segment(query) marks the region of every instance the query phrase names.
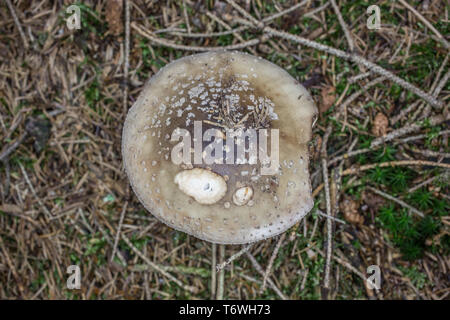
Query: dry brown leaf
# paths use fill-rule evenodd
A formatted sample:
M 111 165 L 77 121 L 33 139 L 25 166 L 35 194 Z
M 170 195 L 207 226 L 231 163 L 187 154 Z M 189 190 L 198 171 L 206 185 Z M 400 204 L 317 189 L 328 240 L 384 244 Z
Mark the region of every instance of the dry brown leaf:
M 372 128 L 372 132 L 375 136 L 379 137 L 384 135 L 387 133 L 388 125 L 388 119 L 383 113 L 379 112 L 376 116 L 374 120 L 374 123 Z
M 379 209 L 386 204 L 386 203 L 385 199 L 378 195 L 367 191 L 362 192 L 362 199 L 372 212 L 378 212 Z
M 123 31 L 123 22 L 122 17 L 123 5 L 123 1 L 121 0 L 108 0 L 106 3 L 106 20 L 108 23 L 109 28 L 110 32 L 114 35 L 118 35 L 122 33 Z
M 335 90 L 336 89 L 332 86 L 324 86 L 326 87 L 322 87 L 321 94 L 321 102 L 319 106 L 319 110 L 321 114 L 327 111 L 334 103 L 336 99 Z
M 343 200 L 340 204 L 340 209 L 343 213 L 345 220 L 353 224 L 363 224 L 364 222 L 364 217 L 358 212 L 359 206 L 357 202 L 351 199 L 348 198 Z

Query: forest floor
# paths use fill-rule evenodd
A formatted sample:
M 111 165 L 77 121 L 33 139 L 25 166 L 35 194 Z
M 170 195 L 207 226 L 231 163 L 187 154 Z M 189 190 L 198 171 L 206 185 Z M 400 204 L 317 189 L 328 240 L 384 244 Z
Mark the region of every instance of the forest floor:
M 439 0 L 411 1 L 371 1 L 380 8 L 381 24 L 379 29 L 368 29 L 367 1 L 293 1 L 129 0 L 129 20 L 122 1 L 33 1 L 5 0 L 0 6 L 0 299 L 208 299 L 212 296 L 212 245 L 172 229 L 161 223 L 144 209 L 130 188 L 121 160 L 121 130 L 125 116 L 147 80 L 171 60 L 213 47 L 241 50 L 264 58 L 285 69 L 312 93 L 320 112 L 310 145 L 310 169 L 315 206 L 305 219 L 281 236 L 256 243 L 244 254 L 225 267 L 224 299 L 448 299 L 450 294 L 449 138 L 449 4 Z M 81 267 L 81 290 L 67 289 L 67 267 L 75 264 Z M 74 3 L 81 11 L 81 30 L 69 30 L 65 20 L 72 14 L 65 11 Z M 379 266 L 381 274 L 381 288 L 375 291 L 366 284 L 370 265 Z M 241 250 L 242 246 L 226 245 L 225 259 Z M 263 291 L 262 284 L 266 271 L 270 281 Z M 324 49 L 321 44 L 341 50 L 337 53 Z M 324 171 L 330 184 L 324 185 Z M 170 281 L 167 273 L 179 281 Z

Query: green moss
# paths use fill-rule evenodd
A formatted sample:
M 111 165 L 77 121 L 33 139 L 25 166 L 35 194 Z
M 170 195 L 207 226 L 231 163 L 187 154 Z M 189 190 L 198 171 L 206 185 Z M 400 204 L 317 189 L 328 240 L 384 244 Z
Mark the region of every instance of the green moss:
M 390 240 L 399 248 L 405 259 L 410 260 L 414 260 L 422 257 L 425 250 L 429 249 L 429 245 L 426 245 L 426 240 L 437 234 L 441 226 L 439 221 L 429 216 L 427 216 L 421 219 L 416 219 L 405 209 L 398 209 L 392 204 L 380 209 L 378 216 L 376 219 L 380 225 L 382 227 L 388 230 Z

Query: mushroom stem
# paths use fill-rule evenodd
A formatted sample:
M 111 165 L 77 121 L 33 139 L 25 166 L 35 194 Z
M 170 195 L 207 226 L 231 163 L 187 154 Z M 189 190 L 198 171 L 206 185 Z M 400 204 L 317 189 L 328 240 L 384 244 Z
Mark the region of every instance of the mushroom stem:
M 225 270 L 224 268 L 219 271 L 218 283 L 217 294 L 217 300 L 223 300 L 224 286 L 224 280 Z M 225 245 L 221 245 L 223 244 L 219 245 L 219 263 L 221 264 L 224 262 L 225 258 Z
M 214 243 L 212 243 L 212 257 L 211 276 L 211 298 L 212 300 L 215 298 L 216 290 L 216 265 L 217 249 L 217 245 Z

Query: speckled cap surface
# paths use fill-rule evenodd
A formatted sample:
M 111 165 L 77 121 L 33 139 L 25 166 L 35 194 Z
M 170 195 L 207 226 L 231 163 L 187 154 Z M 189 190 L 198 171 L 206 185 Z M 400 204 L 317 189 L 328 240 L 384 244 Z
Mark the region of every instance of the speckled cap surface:
M 286 230 L 306 215 L 313 206 L 308 166 L 309 161 L 307 144 L 311 137 L 313 119 L 317 113 L 317 109 L 310 95 L 302 85 L 281 68 L 266 60 L 241 52 L 209 52 L 185 57 L 167 65 L 151 78 L 128 113 L 124 124 L 122 140 L 122 153 L 125 169 L 135 194 L 148 211 L 169 226 L 204 240 L 225 244 L 240 244 L 252 242 L 274 236 Z M 279 142 L 279 165 L 277 174 L 262 175 L 260 160 L 255 164 L 175 164 L 171 153 L 177 142 L 170 139 L 177 129 L 185 129 L 194 137 L 194 121 L 201 121 L 203 131 L 213 128 L 224 131 L 228 128 L 260 129 L 277 129 Z M 217 186 L 221 188 L 213 203 L 200 203 L 189 193 L 190 187 L 208 180 L 211 175 L 213 183 L 207 182 L 208 188 Z M 180 183 L 192 177 L 196 180 L 183 189 Z M 268 136 L 269 152 L 276 135 Z M 203 181 L 202 170 L 210 171 Z M 204 147 L 211 142 L 202 142 Z

